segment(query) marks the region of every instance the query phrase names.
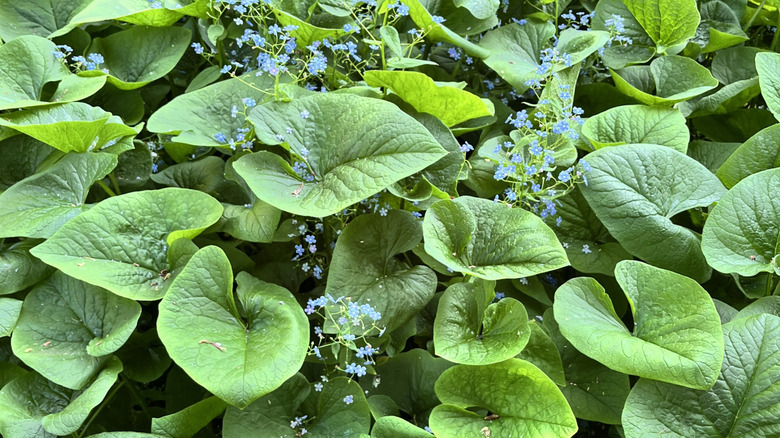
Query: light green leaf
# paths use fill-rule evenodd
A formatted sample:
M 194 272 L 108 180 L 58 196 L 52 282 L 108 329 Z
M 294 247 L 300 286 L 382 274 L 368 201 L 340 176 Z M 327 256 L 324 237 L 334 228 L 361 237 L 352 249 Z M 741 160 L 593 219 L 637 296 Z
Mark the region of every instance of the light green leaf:
M 65 26 L 77 12 L 93 0 L 76 0 L 64 2 L 59 2 L 48 0 L 31 0 L 23 3 L 10 1 L 0 3 L 0 38 L 6 41 L 25 35 L 36 35 L 45 37 Z
M 181 0 L 161 0 L 165 7 L 159 8 L 152 3 L 144 0 L 92 0 L 88 5 L 73 16 L 67 26 L 48 36 L 52 38 L 65 34 L 73 28 L 85 24 L 117 19 L 133 24 L 163 27 L 170 26 L 181 18 L 184 14 L 207 18 L 208 7 L 206 0 L 195 0 L 183 6 Z
M 652 59 L 656 52 L 656 44 L 647 33 L 621 0 L 601 0 L 596 3 L 595 14 L 592 20 L 592 30 L 608 31 L 612 30 L 606 23 L 610 20 L 615 20 L 614 15 L 622 17 L 622 25 L 624 30 L 619 34 L 632 40 L 632 44 L 620 44 L 614 43 L 603 52 L 602 59 L 606 66 L 613 69 L 622 68 L 628 65 L 644 63 Z
M 295 26 L 298 28 L 289 32 L 295 37 L 299 45 L 310 45 L 312 42 L 329 38 L 335 40 L 346 34 L 341 28 L 325 28 L 316 26 L 293 15 L 279 9 L 275 8 L 274 12 L 280 24 L 284 26 Z
M 490 103 L 469 92 L 448 85 L 436 84 L 427 74 L 410 71 L 393 71 L 373 70 L 364 73 L 364 79 L 368 85 L 376 87 L 383 87 L 395 93 L 419 112 L 427 113 L 437 117 L 449 127 L 462 123 L 469 120 L 494 114 L 494 109 Z
M 32 437 L 51 438 L 70 434 L 76 432 L 89 415 L 90 411 L 101 403 L 121 372 L 123 364 L 117 359 L 112 357 L 94 381 L 84 391 L 76 391 L 59 386 L 33 372 L 14 380 L 4 386 L 0 392 L 0 433 L 7 438 L 25 438 Z
M 580 132 L 598 149 L 608 146 L 639 143 L 655 144 L 667 146 L 686 154 L 690 135 L 685 119 L 678 109 L 651 107 L 640 105 L 627 105 L 613 108 L 589 118 L 585 122 Z
M 774 295 L 772 296 L 764 296 L 753 302 L 739 311 L 734 310 L 734 314 L 731 319 L 734 319 L 748 317 L 754 315 L 758 315 L 766 313 L 776 316 L 780 316 L 780 296 Z
M 430 418 L 430 426 L 436 436 L 484 436 L 483 428 L 487 427 L 494 437 L 525 436 L 542 436 L 571 437 L 577 430 L 576 420 L 563 395 L 554 383 L 541 371 L 533 365 L 520 359 L 510 359 L 503 362 L 484 366 L 458 365 L 444 372 L 436 383 L 436 392 L 443 404 L 434 408 Z M 474 413 L 469 407 L 477 407 L 499 416 L 497 420 L 486 420 L 484 414 Z
M 175 240 L 183 237 L 192 238 L 217 221 L 223 211 L 220 203 L 208 195 L 189 189 L 168 188 L 159 190 L 135 192 L 106 199 L 67 223 L 45 242 L 31 250 L 32 254 L 70 276 L 106 289 L 118 295 L 138 300 L 156 300 L 163 296 L 171 282 L 168 273 L 175 277 L 179 272 L 170 265 L 167 258 L 167 249 Z
M 690 278 L 635 261 L 621 261 L 616 267 L 615 276 L 630 303 L 635 326 L 632 334 L 615 313 L 611 300 L 601 285 L 592 278 L 582 277 L 570 280 L 557 290 L 554 302 L 555 316 L 561 332 L 576 349 L 616 371 L 699 389 L 708 389 L 714 384 L 723 356 L 722 337 L 720 318 L 708 293 L 695 281 Z
M 761 130 L 736 149 L 721 165 L 716 174 L 727 188 L 731 188 L 746 177 L 765 170 L 780 167 L 780 123 Z
M 535 71 L 539 64 L 539 57 L 541 49 L 545 46 L 555 33 L 555 26 L 549 22 L 540 23 L 535 21 L 530 21 L 524 25 L 510 23 L 493 30 L 488 31 L 480 41 L 479 46 L 488 51 L 488 56 L 483 61 L 505 80 L 520 92 L 524 92 L 528 87 L 525 83 L 528 79 L 537 78 Z
M 394 416 L 386 416 L 378 418 L 371 431 L 371 438 L 430 438 L 431 434 L 421 428 L 416 426 L 401 418 Z
M 576 30 L 572 28 L 567 28 L 558 35 L 558 43 L 556 47 L 560 53 L 564 53 L 570 56 L 566 65 L 553 67 L 557 70 L 561 70 L 579 63 L 605 45 L 611 36 L 609 32 L 594 30 Z
M 254 202 L 246 205 L 237 205 L 223 204 L 224 210 L 223 215 L 218 226 L 219 230 L 227 233 L 237 239 L 253 242 L 271 242 L 272 240 L 281 216 L 281 211 L 274 207 L 260 200 Z
M 247 316 L 242 319 L 233 297 L 233 278 L 231 266 L 223 251 L 217 247 L 210 246 L 200 250 L 193 256 L 173 283 L 160 304 L 157 326 L 159 336 L 174 361 L 198 383 L 225 401 L 240 408 L 244 408 L 256 399 L 272 391 L 297 372 L 304 360 L 308 345 L 308 320 L 289 291 L 279 286 L 258 280 L 243 272 L 238 275 L 238 297 Z
M 0 65 L 5 66 L 0 72 L 0 89 L 4 90 L 0 96 L 0 110 L 51 104 L 49 102 L 41 101 L 44 85 L 50 82 L 62 80 L 70 74 L 66 67 L 54 57 L 55 45 L 47 39 L 35 36 L 25 36 L 9 41 L 0 47 Z
M 631 254 L 659 267 L 672 270 L 703 282 L 711 276 L 711 269 L 707 264 L 701 251 L 699 235 L 687 228 L 673 223 L 671 217 L 694 207 L 705 207 L 719 200 L 726 191 L 719 180 L 706 168 L 691 158 L 667 147 L 655 145 L 625 145 L 618 147 L 601 149 L 588 155 L 592 170 L 585 174 L 589 185 L 580 185 L 580 190 L 597 216 L 615 239 Z
M 769 109 L 776 119 L 780 120 L 780 54 L 769 52 L 762 52 L 755 55 L 755 64 L 759 77 L 759 81 L 763 97 Z
M 0 298 L 0 338 L 2 337 L 9 336 L 13 332 L 18 320 L 22 305 L 22 301 L 10 298 Z
M 690 99 L 716 87 L 719 83 L 712 75 L 709 70 L 690 58 L 669 55 L 657 58 L 648 66 L 634 66 L 619 70 L 610 70 L 617 89 L 623 93 L 647 105 L 656 105 L 669 106 Z
M 159 418 L 152 418 L 151 432 L 154 434 L 174 438 L 188 438 L 194 435 L 214 419 L 225 411 L 227 404 L 217 397 L 210 397 L 178 412 Z
M 249 116 L 259 140 L 267 144 L 280 144 L 280 137 L 298 157 L 307 157 L 309 181 L 297 174 L 281 156 L 264 151 L 243 156 L 234 163 L 234 169 L 245 181 L 258 198 L 284 211 L 305 216 L 324 217 L 335 213 L 382 190 L 397 181 L 424 169 L 446 155 L 446 152 L 423 126 L 389 102 L 354 95 L 328 93 L 316 94 L 286 102 L 273 102 L 253 109 Z
M 693 140 L 688 147 L 688 155 L 704 165 L 709 170 L 715 174 L 721 166 L 728 158 L 740 145 L 740 143 L 728 142 L 713 142 L 702 140 Z
M 151 132 L 177 135 L 171 141 L 192 145 L 228 148 L 230 144 L 220 143 L 214 136 L 221 131 L 227 138 L 235 138 L 238 129 L 243 128 L 246 123 L 242 98 L 250 98 L 259 103 L 265 100 L 267 96 L 263 91 L 273 86 L 268 75 L 257 76 L 252 74 L 227 80 L 178 96 L 156 111 L 150 116 L 146 128 Z M 238 108 L 237 117 L 232 117 L 231 112 L 234 105 Z
M 519 208 L 513 209 L 501 204 L 496 204 L 489 200 L 469 197 L 461 197 L 454 200 L 440 201 L 429 208 L 425 217 L 423 228 L 426 252 L 451 269 L 486 279 L 493 280 L 508 278 L 520 278 L 557 269 L 569 265 L 564 251 L 551 229 L 534 214 Z
M 22 290 L 36 283 L 44 278 L 54 270 L 30 254 L 30 249 L 40 243 L 40 240 L 26 239 L 8 246 L 4 245 L 0 245 L 0 295 L 11 294 Z
M 137 131 L 123 123 L 120 118 L 100 109 L 81 102 L 75 102 L 43 108 L 36 108 L 4 114 L 0 118 L 0 126 L 6 126 L 36 139 L 64 152 L 82 152 L 95 151 L 114 143 L 121 137 L 135 135 Z
M 656 44 L 658 53 L 664 53 L 671 48 L 685 42 L 694 36 L 700 20 L 697 4 L 695 0 L 623 0 L 624 4 Z
M 191 37 L 191 31 L 183 27 L 163 27 L 133 26 L 126 30 L 114 33 L 104 38 L 97 38 L 93 40 L 88 52 L 102 54 L 106 63 L 99 65 L 100 69 L 108 69 L 108 82 L 120 89 L 133 89 L 141 87 L 168 74 L 176 65 L 188 48 Z M 106 74 L 100 70 L 84 72 L 83 75 Z
M 473 16 L 479 19 L 485 19 L 495 15 L 500 5 L 500 0 L 452 0 L 455 7 L 467 9 Z
M 103 153 L 87 153 L 83 154 L 71 153 L 41 173 L 30 176 L 12 186 L 0 195 L 0 205 L 4 206 L 0 214 L 0 237 L 31 237 L 48 238 L 65 223 L 89 208 L 85 201 L 91 185 L 106 176 L 117 164 L 116 156 Z
M 464 38 L 444 24 L 440 24 L 433 21 L 432 15 L 419 0 L 404 0 L 404 4 L 409 6 L 409 15 L 418 28 L 422 29 L 426 32 L 426 36 L 434 41 L 448 42 L 463 49 L 469 54 L 483 59 L 490 55 L 488 51 Z M 492 24 L 495 25 L 496 21 L 495 16 L 492 17 Z M 486 28 L 493 27 L 492 25 Z
M 411 250 L 422 240 L 422 223 L 409 212 L 394 209 L 384 216 L 377 214 L 359 216 L 349 223 L 340 235 L 333 253 L 329 270 L 326 292 L 336 296 L 343 296 L 357 303 L 368 303 L 383 316 L 375 323 L 391 331 L 405 323 L 422 309 L 434 295 L 437 281 L 435 273 L 425 265 L 411 266 L 395 257 Z
M 530 332 L 527 313 L 521 302 L 511 298 L 505 298 L 491 304 L 495 296 L 495 282 L 491 281 L 478 280 L 473 283 L 457 283 L 447 288 L 439 301 L 435 319 L 433 337 L 436 354 L 452 362 L 473 365 L 484 365 L 500 362 L 519 354 L 529 340 Z
M 548 334 L 539 325 L 536 320 L 531 320 L 529 324 L 530 332 L 530 336 L 527 344 L 523 349 L 516 357 L 528 361 L 544 372 L 551 380 L 561 387 L 565 387 L 566 383 L 561 356 L 556 346 Z
M 763 171 L 747 177 L 735 185 L 720 201 L 711 212 L 704 226 L 702 237 L 702 250 L 709 264 L 716 270 L 726 273 L 735 273 L 745 277 L 750 277 L 762 272 L 780 274 L 777 257 L 780 252 L 780 224 L 777 219 L 780 215 L 780 199 L 775 193 L 780 183 L 780 168 Z
M 110 358 L 108 354 L 115 352 L 123 345 L 135 328 L 142 309 L 137 302 L 114 295 L 100 288 L 82 282 L 57 271 L 45 282 L 29 293 L 25 299 L 21 314 L 12 338 L 13 353 L 26 364 L 54 383 L 76 390 L 83 388 Z
M 380 378 L 379 383 L 374 385 L 377 380 L 361 379 L 361 385 L 369 397 L 377 395 L 388 396 L 393 400 L 400 410 L 422 421 L 427 418 L 430 412 L 439 402 L 434 390 L 434 384 L 439 376 L 453 364 L 442 358 L 434 357 L 425 350 L 417 348 L 395 355 L 388 360 L 374 366 Z
M 653 437 L 661 435 L 672 437 L 732 437 L 757 438 L 777 435 L 780 431 L 777 419 L 780 414 L 780 385 L 775 377 L 780 371 L 780 318 L 767 313 L 733 320 L 722 327 L 725 340 L 725 357 L 717 380 L 712 388 L 705 391 L 699 391 L 641 378 L 630 392 L 623 415 L 623 425 L 627 437 Z

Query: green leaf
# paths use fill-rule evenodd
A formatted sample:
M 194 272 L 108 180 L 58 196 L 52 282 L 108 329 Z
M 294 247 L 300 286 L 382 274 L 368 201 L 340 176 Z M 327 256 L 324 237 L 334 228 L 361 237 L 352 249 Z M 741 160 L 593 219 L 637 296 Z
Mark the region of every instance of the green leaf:
M 780 54 L 768 52 L 762 52 L 755 55 L 755 64 L 759 77 L 759 81 L 763 97 L 769 109 L 776 119 L 780 120 Z
M 174 277 L 179 273 L 167 261 L 167 248 L 178 238 L 192 238 L 217 221 L 223 211 L 221 205 L 210 196 L 193 190 L 173 188 L 159 190 L 135 192 L 106 199 L 62 226 L 52 237 L 31 251 L 33 255 L 71 276 L 91 284 L 102 287 L 118 295 L 138 300 L 156 300 L 163 296 L 171 282 L 167 273 Z
M 721 166 L 728 158 L 740 145 L 740 143 L 728 142 L 711 142 L 703 140 L 693 140 L 688 147 L 688 155 L 704 165 L 711 172 L 716 173 Z
M 702 250 L 709 264 L 716 270 L 726 273 L 735 273 L 749 278 L 761 272 L 780 274 L 777 257 L 780 252 L 780 225 L 777 220 L 780 214 L 780 199 L 775 195 L 780 179 L 780 169 L 769 169 L 747 177 L 735 185 L 720 201 L 711 212 L 704 226 L 702 238 Z
M 22 305 L 22 301 L 10 298 L 0 298 L 0 338 L 2 337 L 9 336 L 13 332 L 18 320 Z
M 556 347 L 556 353 L 560 352 L 560 360 L 566 364 L 565 371 L 565 384 L 561 389 L 577 418 L 609 424 L 620 424 L 625 402 L 631 388 L 628 375 L 614 371 L 578 351 L 561 333 L 558 325 L 555 320 L 552 307 L 545 312 L 543 320 L 544 325 Z
M 108 82 L 120 89 L 133 89 L 141 87 L 168 74 L 177 64 L 188 48 L 191 37 L 191 31 L 183 27 L 163 27 L 133 26 L 126 30 L 114 33 L 104 38 L 94 38 L 88 52 L 102 54 L 106 62 L 98 67 L 108 69 Z M 105 74 L 100 69 L 83 73 L 81 75 L 100 75 Z
M 709 170 L 691 158 L 667 147 L 655 145 L 625 145 L 618 147 L 601 149 L 588 155 L 593 170 L 586 173 L 589 185 L 581 185 L 580 190 L 597 216 L 615 239 L 630 253 L 656 266 L 687 275 L 701 282 L 705 281 L 711 276 L 711 269 L 707 264 L 701 251 L 699 234 L 672 222 L 671 217 L 692 208 L 707 206 L 719 200 L 725 192 L 725 188 Z
M 558 43 L 556 47 L 560 53 L 564 53 L 571 56 L 563 66 L 555 66 L 554 69 L 560 70 L 579 63 L 605 45 L 610 38 L 610 32 L 594 30 L 576 30 L 572 28 L 567 28 L 558 35 Z
M 439 376 L 447 369 L 454 365 L 445 359 L 434 357 L 425 350 L 417 348 L 398 354 L 375 366 L 379 380 L 361 379 L 361 385 L 369 397 L 377 395 L 389 396 L 402 411 L 422 421 L 427 418 L 430 412 L 439 402 L 434 390 L 434 384 Z
M 515 357 L 528 361 L 544 372 L 551 380 L 561 387 L 565 387 L 566 383 L 561 356 L 558 349 L 549 336 L 539 325 L 536 320 L 531 320 L 529 324 L 530 332 L 530 336 L 528 342 L 521 352 Z
M 430 438 L 431 434 L 421 428 L 416 426 L 401 418 L 393 416 L 386 416 L 378 419 L 371 430 L 371 438 Z
M 432 14 L 426 8 L 420 0 L 405 0 L 404 4 L 409 6 L 409 16 L 419 28 L 425 30 L 426 36 L 434 41 L 448 42 L 463 49 L 469 54 L 483 59 L 489 55 L 486 50 L 462 37 L 448 27 L 449 25 L 453 24 L 454 20 L 446 25 L 437 23 L 433 21 Z M 495 16 L 491 16 L 492 20 L 487 22 L 491 24 L 482 30 L 486 30 L 494 26 L 497 22 Z M 435 2 L 430 2 L 434 7 L 439 4 Z M 476 20 L 472 18 L 472 24 Z
M 694 36 L 700 20 L 697 4 L 695 0 L 622 0 L 627 8 L 656 44 L 658 53 L 664 53 L 671 48 L 685 42 Z
M 238 275 L 238 298 L 247 317 L 242 318 L 233 298 L 233 276 L 229 261 L 219 247 L 210 246 L 200 250 L 193 256 L 173 283 L 161 302 L 157 324 L 158 333 L 172 359 L 198 383 L 225 401 L 240 408 L 244 408 L 256 399 L 272 391 L 297 372 L 305 358 L 308 344 L 308 320 L 289 291 L 279 286 L 260 281 L 243 272 Z
M 619 70 L 610 70 L 617 89 L 623 93 L 647 105 L 656 105 L 669 106 L 690 99 L 716 87 L 719 83 L 712 75 L 709 70 L 690 58 L 669 55 L 657 58 L 648 66 L 637 66 L 629 67 Z
M 88 23 L 92 23 L 118 19 L 132 24 L 162 27 L 170 26 L 181 18 L 184 14 L 207 18 L 208 9 L 205 0 L 196 0 L 184 6 L 180 0 L 171 2 L 167 0 L 163 1 L 165 7 L 159 8 L 147 1 L 131 0 L 94 0 L 72 17 L 67 26 L 48 36 L 52 38 L 56 36 L 63 35 L 73 28 Z
M 780 167 L 780 123 L 761 130 L 736 149 L 721 165 L 716 174 L 727 188 L 731 188 L 745 178 L 761 171 Z
M 385 217 L 375 214 L 359 216 L 347 225 L 340 235 L 333 253 L 329 269 L 326 292 L 336 296 L 343 296 L 357 303 L 368 303 L 383 316 L 375 324 L 390 331 L 402 325 L 425 307 L 435 293 L 437 280 L 434 272 L 425 265 L 410 266 L 395 257 L 411 250 L 422 240 L 422 223 L 409 212 L 392 209 Z
M 495 15 L 498 9 L 500 4 L 499 0 L 453 0 L 453 4 L 458 8 L 465 8 L 475 17 L 479 19 L 485 19 Z
M 602 58 L 605 66 L 613 69 L 622 68 L 628 65 L 644 63 L 652 59 L 656 52 L 656 44 L 647 33 L 643 27 L 631 13 L 622 0 L 601 0 L 596 3 L 595 14 L 591 21 L 592 29 L 602 31 L 611 31 L 610 26 L 605 25 L 608 20 L 615 20 L 614 16 L 620 16 L 622 20 L 623 30 L 620 35 L 630 38 L 632 43 L 627 45 L 613 44 L 604 51 Z
M 24 3 L 12 2 L 3 2 L 0 6 L 0 38 L 6 41 L 25 35 L 37 35 L 45 37 L 65 26 L 77 12 L 93 0 L 75 0 L 62 3 L 49 0 L 32 0 Z
M 520 92 L 527 90 L 526 81 L 537 77 L 535 71 L 539 64 L 540 51 L 544 48 L 555 33 L 555 26 L 549 22 L 540 23 L 532 20 L 524 25 L 510 23 L 493 30 L 487 31 L 478 45 L 488 52 L 488 56 L 483 61 L 505 80 Z
M 75 102 L 42 108 L 36 108 L 4 114 L 0 118 L 0 126 L 5 126 L 28 135 L 57 149 L 64 152 L 81 152 L 96 151 L 113 144 L 121 137 L 138 134 L 136 130 L 125 125 L 120 118 L 100 109 L 81 102 Z
M 228 405 L 217 397 L 210 397 L 180 411 L 160 418 L 152 418 L 151 432 L 154 434 L 174 438 L 190 438 L 207 425 L 215 418 L 223 413 Z
M 57 271 L 45 282 L 31 291 L 25 299 L 21 314 L 12 338 L 13 351 L 25 364 L 56 384 L 76 390 L 84 387 L 110 358 L 109 354 L 113 353 L 123 345 L 135 328 L 142 309 L 137 302 L 114 295 L 103 289 L 82 282 Z
M 758 299 L 742 309 L 738 313 L 734 308 L 734 313 L 731 318 L 732 319 L 742 318 L 766 313 L 776 316 L 780 316 L 780 296 L 765 296 Z
M 55 150 L 51 147 L 33 138 L 23 135 L 17 135 L 0 142 L 0 191 L 4 191 L 19 181 L 34 174 L 41 163 Z
M 263 91 L 273 86 L 268 75 L 257 76 L 252 74 L 227 80 L 178 96 L 157 110 L 150 116 L 146 128 L 151 132 L 177 135 L 171 141 L 192 145 L 228 148 L 229 144 L 220 143 L 214 136 L 221 131 L 227 138 L 235 138 L 238 129 L 244 128 L 245 123 L 243 98 L 250 98 L 262 103 L 268 96 Z M 234 105 L 238 108 L 237 117 L 232 117 L 231 112 Z
M 354 95 L 327 93 L 311 95 L 288 102 L 274 102 L 254 108 L 249 117 L 261 142 L 268 144 L 279 144 L 281 137 L 298 157 L 306 157 L 310 182 L 298 175 L 282 157 L 265 151 L 242 156 L 234 164 L 234 169 L 245 181 L 258 198 L 284 211 L 305 216 L 324 217 L 335 213 L 382 190 L 398 180 L 418 172 L 441 158 L 447 153 L 424 127 L 391 103 Z M 308 113 L 307 119 L 301 116 Z
M 30 249 L 40 243 L 40 240 L 27 239 L 8 246 L 0 245 L 0 295 L 11 294 L 25 289 L 41 280 L 51 273 L 53 269 L 30 254 Z
M 224 210 L 223 215 L 218 226 L 219 230 L 227 233 L 237 239 L 253 242 L 271 242 L 272 240 L 281 216 L 281 211 L 274 207 L 260 200 L 256 200 L 255 202 L 241 206 L 237 205 L 223 204 Z
M 623 425 L 627 437 L 647 437 L 663 435 L 673 437 L 735 437 L 755 438 L 776 435 L 778 430 L 777 418 L 780 414 L 780 386 L 775 377 L 780 370 L 780 344 L 780 318 L 773 315 L 763 314 L 734 320 L 722 326 L 725 342 L 725 357 L 717 380 L 712 388 L 705 391 L 698 391 L 641 378 L 630 393 L 623 416 Z M 674 427 L 670 427 L 670 419 L 674 419 Z
M 95 153 L 78 154 L 68 154 L 59 161 L 41 173 L 30 176 L 12 186 L 0 195 L 0 203 L 4 208 L 0 215 L 0 237 L 31 237 L 48 238 L 65 223 L 90 208 L 85 201 L 91 185 L 106 176 L 117 164 L 116 156 L 103 153 Z
M 597 149 L 613 145 L 646 143 L 668 146 L 682 153 L 686 153 L 690 136 L 685 118 L 677 109 L 653 107 L 642 105 L 627 105 L 613 108 L 589 118 L 584 123 L 581 132 Z
M 330 38 L 335 40 L 346 34 L 341 28 L 325 28 L 316 26 L 310 23 L 284 11 L 275 8 L 274 12 L 280 24 L 284 26 L 295 26 L 298 28 L 288 32 L 295 37 L 299 45 L 309 45 L 315 41 Z
M 480 117 L 494 115 L 494 109 L 489 101 L 485 101 L 473 94 L 455 87 L 435 83 L 429 76 L 423 73 L 408 71 L 393 71 L 373 70 L 364 73 L 364 79 L 368 85 L 375 87 L 383 87 L 395 93 L 419 112 L 427 113 L 437 117 L 449 127 Z
M 436 436 L 484 436 L 483 428 L 487 427 L 491 435 L 497 437 L 520 436 L 544 436 L 571 437 L 577 430 L 576 420 L 560 390 L 545 374 L 533 365 L 520 359 L 510 359 L 503 362 L 484 366 L 458 365 L 444 372 L 436 383 L 436 392 L 443 404 L 434 408 L 430 420 L 430 426 Z M 466 408 L 477 407 L 499 416 L 496 420 L 486 420 L 484 414 L 478 414 Z
M 708 389 L 714 384 L 723 356 L 722 337 L 720 318 L 708 293 L 695 281 L 690 278 L 635 261 L 622 261 L 616 266 L 615 276 L 629 301 L 635 325 L 633 333 L 628 330 L 615 312 L 611 300 L 599 283 L 592 278 L 582 277 L 570 280 L 557 290 L 554 302 L 555 318 L 563 335 L 580 351 L 616 371 L 699 389 Z
M 121 372 L 123 364 L 117 359 L 112 357 L 94 381 L 84 391 L 76 391 L 59 386 L 35 373 L 29 373 L 12 381 L 3 387 L 0 393 L 0 432 L 7 438 L 38 437 L 50 437 L 67 435 L 76 432 L 89 415 L 90 411 L 101 403 Z
M 509 278 L 520 278 L 557 269 L 569 265 L 564 251 L 551 229 L 534 214 L 519 208 L 514 209 L 501 204 L 496 204 L 489 200 L 469 197 L 461 197 L 454 200 L 440 201 L 429 208 L 425 217 L 423 228 L 426 252 L 451 269 L 489 280 Z
M 522 303 L 512 298 L 505 298 L 491 304 L 495 296 L 495 282 L 480 280 L 473 283 L 457 283 L 447 288 L 439 302 L 434 325 L 434 343 L 436 354 L 452 362 L 472 365 L 489 364 L 500 362 L 519 354 L 528 341 L 531 333 L 528 324 L 528 316 Z
M 163 374 L 170 366 L 172 361 L 158 337 L 156 329 L 150 329 L 142 333 L 134 332 L 120 350 L 116 353 L 117 357 L 121 360 L 124 366 L 123 375 L 129 379 L 143 383 L 148 383 L 160 378 Z

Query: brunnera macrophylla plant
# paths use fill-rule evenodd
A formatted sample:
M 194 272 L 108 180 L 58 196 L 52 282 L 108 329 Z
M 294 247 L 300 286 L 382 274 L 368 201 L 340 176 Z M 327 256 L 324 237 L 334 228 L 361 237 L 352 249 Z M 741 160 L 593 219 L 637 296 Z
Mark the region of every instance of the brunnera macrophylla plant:
M 777 19 L 772 2 L 703 0 L 364 0 L 154 0 L 7 1 L 0 3 L 0 334 L 0 434 L 4 437 L 350 437 L 667 436 L 758 437 L 779 435 L 777 372 L 780 214 L 778 157 L 780 108 Z

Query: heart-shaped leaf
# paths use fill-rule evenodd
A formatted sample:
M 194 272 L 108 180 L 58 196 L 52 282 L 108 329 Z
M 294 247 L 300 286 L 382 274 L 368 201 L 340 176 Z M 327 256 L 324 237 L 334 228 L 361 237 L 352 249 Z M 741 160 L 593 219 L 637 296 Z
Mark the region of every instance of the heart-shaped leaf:
M 693 37 L 696 32 L 700 19 L 697 3 L 692 0 L 622 0 L 627 8 L 656 44 L 658 53 L 665 53 L 669 49 L 684 42 Z
M 712 75 L 708 69 L 694 60 L 682 56 L 671 55 L 656 58 L 649 66 L 634 66 L 619 70 L 611 70 L 612 77 L 618 90 L 646 105 L 654 105 L 671 106 L 677 103 L 690 99 L 716 87 L 719 83 Z
M 615 312 L 611 300 L 599 283 L 592 278 L 580 277 L 568 281 L 556 291 L 554 303 L 555 317 L 561 332 L 576 349 L 616 371 L 699 389 L 707 389 L 713 386 L 723 359 L 722 335 L 719 315 L 708 293 L 696 282 L 690 278 L 635 261 L 621 261 L 616 267 L 615 276 L 630 303 L 635 325 L 633 333 L 627 329 Z
M 167 248 L 178 238 L 192 238 L 217 221 L 222 213 L 222 206 L 211 196 L 194 190 L 175 188 L 167 188 L 162 190 L 135 192 L 106 199 L 64 225 L 48 240 L 31 250 L 32 254 L 70 276 L 106 289 L 118 295 L 137 300 L 154 300 L 162 298 L 171 282 L 171 277 L 178 274 L 169 263 L 167 256 Z
M 273 391 L 297 372 L 304 360 L 308 345 L 308 320 L 289 291 L 279 286 L 258 280 L 243 272 L 238 275 L 238 297 L 246 316 L 242 318 L 233 296 L 233 277 L 230 263 L 222 250 L 217 247 L 210 246 L 197 251 L 173 282 L 161 303 L 157 323 L 158 333 L 172 359 L 198 383 L 225 401 L 240 408 L 244 408 L 256 399 Z
M 536 70 L 539 65 L 539 58 L 540 52 L 555 33 L 555 26 L 549 22 L 540 23 L 535 21 L 530 21 L 524 25 L 510 23 L 486 32 L 478 45 L 487 50 L 489 54 L 484 60 L 485 63 L 520 92 L 527 90 L 526 81 L 537 77 Z
M 627 105 L 613 108 L 587 119 L 582 127 L 581 133 L 598 149 L 608 146 L 627 144 L 638 144 L 642 143 L 664 145 L 672 148 L 683 153 L 687 152 L 690 134 L 685 119 L 679 110 L 639 105 Z
M 733 152 L 718 169 L 716 174 L 727 188 L 731 188 L 743 179 L 749 176 L 764 170 L 780 167 L 780 124 L 776 124 L 762 130 L 755 134 Z

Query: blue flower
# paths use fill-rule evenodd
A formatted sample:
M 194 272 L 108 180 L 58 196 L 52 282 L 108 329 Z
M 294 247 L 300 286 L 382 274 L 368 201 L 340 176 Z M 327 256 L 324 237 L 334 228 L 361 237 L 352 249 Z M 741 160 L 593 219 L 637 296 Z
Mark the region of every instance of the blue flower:
M 447 20 L 442 17 L 437 15 L 433 15 L 431 18 L 434 23 L 439 24 L 440 24 L 446 21 Z
M 581 166 L 584 171 L 591 171 L 592 169 L 591 165 L 587 161 L 583 160 L 580 160 L 579 162 Z
M 459 60 L 461 56 L 460 52 L 456 49 L 454 48 L 450 48 L 449 47 L 448 52 L 449 57 L 455 60 Z
M 474 147 L 467 142 L 464 142 L 463 145 L 460 146 L 460 151 L 464 153 L 475 150 L 474 149 Z
M 343 401 L 348 405 L 352 403 L 353 403 L 353 396 L 351 395 L 347 395 L 349 396 L 344 397 Z
M 283 31 L 282 30 L 277 24 L 274 24 L 268 28 L 268 33 L 272 35 L 276 35 Z
M 308 119 L 310 115 L 309 111 L 305 110 L 303 110 L 300 114 L 301 118 L 306 119 Z
M 221 143 L 227 143 L 227 139 L 225 135 L 221 132 L 218 132 L 215 136 L 216 141 L 220 142 Z

